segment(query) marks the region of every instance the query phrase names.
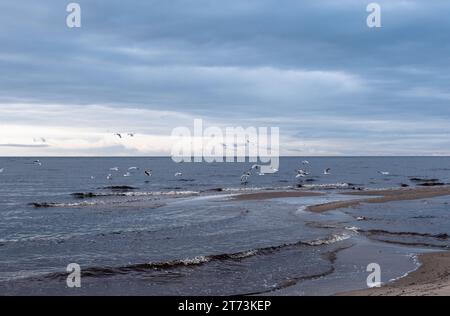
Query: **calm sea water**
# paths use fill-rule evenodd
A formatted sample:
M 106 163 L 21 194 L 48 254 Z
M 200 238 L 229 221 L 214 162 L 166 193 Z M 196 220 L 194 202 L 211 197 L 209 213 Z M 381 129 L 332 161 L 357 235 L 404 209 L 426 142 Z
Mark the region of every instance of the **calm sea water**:
M 382 158 L 281 158 L 280 172 L 268 175 L 252 175 L 246 185 L 240 184 L 240 175 L 252 165 L 248 163 L 175 163 L 168 158 L 0 158 L 0 231 L 0 294 L 61 294 L 218 295 L 264 293 L 274 293 L 326 278 L 337 273 L 361 276 L 358 280 L 349 281 L 348 286 L 357 287 L 365 282 L 364 260 L 359 259 L 358 274 L 352 273 L 356 265 L 344 264 L 336 269 L 336 255 L 370 242 L 366 248 L 394 247 L 378 260 L 391 263 L 382 278 L 385 282 L 417 267 L 413 254 L 428 249 L 448 249 L 450 232 L 449 197 L 372 205 L 320 214 L 308 214 L 303 208 L 308 205 L 353 198 L 338 194 L 343 190 L 355 187 L 372 188 L 390 188 L 405 185 L 414 186 L 421 183 L 413 178 L 430 179 L 442 183 L 450 183 L 450 158 L 398 157 Z M 325 196 L 249 201 L 231 200 L 232 195 L 249 191 L 297 189 L 298 184 L 326 192 Z M 79 263 L 83 273 L 81 289 L 66 288 L 66 266 L 70 263 Z M 298 168 L 307 168 L 310 176 L 300 181 L 294 177 Z M 298 294 L 317 293 L 317 287 L 310 286 Z M 324 168 L 331 168 L 331 175 L 323 175 Z M 151 169 L 153 174 L 149 177 L 143 171 Z M 301 166 L 304 159 L 309 160 L 309 165 Z M 378 171 L 387 171 L 390 175 L 383 175 Z M 32 162 L 40 159 L 42 166 Z M 183 176 L 174 177 L 178 171 Z

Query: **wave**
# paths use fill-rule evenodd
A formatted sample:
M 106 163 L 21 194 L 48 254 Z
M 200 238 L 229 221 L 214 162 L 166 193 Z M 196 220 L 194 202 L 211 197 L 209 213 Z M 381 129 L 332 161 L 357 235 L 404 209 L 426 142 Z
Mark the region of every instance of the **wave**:
M 118 197 L 123 196 L 127 197 L 152 196 L 178 196 L 193 195 L 197 195 L 201 193 L 197 191 L 154 191 L 152 192 L 123 192 L 101 193 L 95 193 L 91 192 L 83 193 L 72 193 L 71 196 L 78 198 L 86 198 L 107 197 Z
M 44 202 L 41 203 L 39 202 L 35 202 L 28 204 L 36 208 L 43 208 L 62 207 L 69 207 L 88 206 L 93 206 L 99 204 L 101 204 L 101 202 L 92 202 L 82 201 L 84 202 L 72 203 L 64 203 Z
M 324 190 L 335 189 L 347 189 L 351 187 L 352 186 L 348 183 L 333 183 L 329 184 L 299 184 L 298 186 L 299 188 L 310 189 L 315 189 L 320 190 L 320 189 Z
M 109 186 L 101 188 L 101 189 L 110 190 L 137 190 L 138 188 L 130 186 L 124 185 L 120 185 L 122 186 Z
M 379 234 L 386 235 L 405 236 L 409 236 L 426 237 L 438 239 L 445 240 L 449 239 L 449 235 L 445 233 L 435 234 L 424 233 L 412 232 L 394 232 L 383 230 L 378 229 L 370 230 L 366 230 L 358 229 L 358 232 L 362 232 L 363 233 L 379 235 Z
M 352 237 L 352 235 L 350 234 L 345 233 L 341 234 L 335 234 L 324 239 L 319 239 L 307 242 L 305 243 L 311 246 L 316 246 L 327 245 L 346 240 Z
M 239 192 L 258 191 L 264 191 L 283 190 L 291 190 L 295 188 L 292 186 L 280 186 L 278 187 L 236 187 L 218 188 L 207 190 L 209 191 L 228 192 Z
M 212 262 L 237 261 L 260 255 L 266 255 L 274 253 L 290 247 L 306 246 L 307 247 L 315 247 L 327 245 L 348 239 L 352 236 L 348 234 L 339 235 L 335 234 L 323 239 L 319 239 L 310 241 L 301 241 L 293 243 L 289 243 L 273 246 L 263 247 L 239 252 L 211 255 L 201 255 L 193 257 L 160 262 L 151 262 L 140 264 L 130 265 L 119 267 L 94 267 L 83 269 L 82 276 L 87 277 L 94 277 L 98 278 L 112 276 L 110 275 L 125 274 L 135 272 L 146 272 L 158 270 L 169 270 L 186 267 L 201 266 Z M 58 278 L 66 278 L 68 274 L 59 272 L 45 275 L 39 278 L 49 278 L 53 279 Z

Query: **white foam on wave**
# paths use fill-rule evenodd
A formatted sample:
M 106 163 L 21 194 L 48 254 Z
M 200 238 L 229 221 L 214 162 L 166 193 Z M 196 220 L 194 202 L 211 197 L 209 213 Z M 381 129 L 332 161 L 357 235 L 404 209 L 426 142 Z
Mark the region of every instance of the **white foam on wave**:
M 193 258 L 188 258 L 180 260 L 181 263 L 185 265 L 195 265 L 203 263 L 206 263 L 210 261 L 211 259 L 210 257 L 202 256 L 197 256 Z
M 222 191 L 227 192 L 239 192 L 258 191 L 266 191 L 285 190 L 291 190 L 294 188 L 291 186 L 282 186 L 278 187 L 235 187 L 223 188 Z
M 307 189 L 343 189 L 348 188 L 351 186 L 347 183 L 331 183 L 329 184 L 304 184 L 300 187 L 302 188 Z
M 352 237 L 352 234 L 342 233 L 344 234 L 333 234 L 333 235 L 329 237 L 324 239 L 319 239 L 305 242 L 308 244 L 312 246 L 316 246 L 327 245 L 335 243 L 346 240 Z
M 168 192 L 161 191 L 157 191 L 155 192 L 126 192 L 118 194 L 116 195 L 123 196 L 137 196 L 135 197 L 142 196 L 180 196 L 193 195 L 197 195 L 201 193 L 197 191 L 166 191 Z

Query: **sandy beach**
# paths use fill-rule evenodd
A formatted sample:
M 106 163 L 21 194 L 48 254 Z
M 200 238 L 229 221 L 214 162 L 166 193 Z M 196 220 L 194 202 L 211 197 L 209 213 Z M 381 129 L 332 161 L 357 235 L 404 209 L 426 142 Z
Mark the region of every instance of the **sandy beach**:
M 369 196 L 376 196 L 369 198 L 358 199 L 347 201 L 341 201 L 309 206 L 306 210 L 313 212 L 319 213 L 338 209 L 357 206 L 363 203 L 383 203 L 395 201 L 415 200 L 420 199 L 437 197 L 441 196 L 450 195 L 450 186 L 443 186 L 441 187 L 413 188 L 407 189 L 374 190 L 351 192 L 343 192 L 344 195 Z
M 274 191 L 272 192 L 263 192 L 247 193 L 238 195 L 233 197 L 232 199 L 237 201 L 258 200 L 264 200 L 277 198 L 300 197 L 320 196 L 325 194 L 319 192 L 303 191 Z
M 402 278 L 379 288 L 368 289 L 338 294 L 341 296 L 446 296 L 450 295 L 450 252 L 440 252 L 438 253 L 429 253 L 420 255 L 419 259 L 422 265 L 415 271 Z

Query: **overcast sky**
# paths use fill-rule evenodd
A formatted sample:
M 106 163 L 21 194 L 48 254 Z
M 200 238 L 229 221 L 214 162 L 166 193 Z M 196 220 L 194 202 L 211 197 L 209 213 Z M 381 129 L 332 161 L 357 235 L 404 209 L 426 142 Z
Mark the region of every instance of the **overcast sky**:
M 0 155 L 170 155 L 170 135 L 173 128 L 179 126 L 192 127 L 194 118 L 202 118 L 207 126 L 274 126 L 280 128 L 282 155 L 450 155 L 450 0 L 380 0 L 382 28 L 368 28 L 366 6 L 372 1 L 356 0 L 194 0 L 118 1 L 80 0 L 82 27 L 69 29 L 66 25 L 66 6 L 70 1 L 0 0 Z M 136 136 L 123 139 L 113 136 L 117 132 L 134 132 Z

